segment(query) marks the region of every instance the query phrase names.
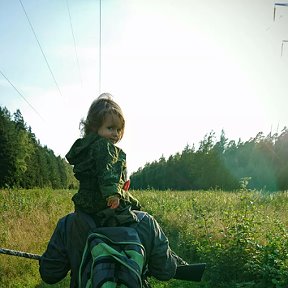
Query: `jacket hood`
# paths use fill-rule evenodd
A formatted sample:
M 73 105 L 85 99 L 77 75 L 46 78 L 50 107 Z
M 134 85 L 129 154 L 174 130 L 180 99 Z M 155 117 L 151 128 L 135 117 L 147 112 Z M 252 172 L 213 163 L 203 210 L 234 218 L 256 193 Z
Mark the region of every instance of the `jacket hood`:
M 68 162 L 72 165 L 74 165 L 81 162 L 83 158 L 86 155 L 88 147 L 94 142 L 101 137 L 96 134 L 92 133 L 91 133 L 86 136 L 82 138 L 77 139 L 72 146 L 69 151 L 65 156 Z

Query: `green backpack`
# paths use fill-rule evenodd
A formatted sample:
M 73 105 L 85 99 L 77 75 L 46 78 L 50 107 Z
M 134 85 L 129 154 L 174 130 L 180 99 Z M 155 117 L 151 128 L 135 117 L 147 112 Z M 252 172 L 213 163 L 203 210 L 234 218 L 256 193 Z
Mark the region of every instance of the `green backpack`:
M 142 274 L 145 261 L 145 250 L 139 238 L 137 231 L 132 227 L 103 227 L 99 228 L 93 228 L 87 238 L 79 270 L 78 281 L 78 288 L 142 288 Z M 144 217 L 140 212 L 137 218 Z

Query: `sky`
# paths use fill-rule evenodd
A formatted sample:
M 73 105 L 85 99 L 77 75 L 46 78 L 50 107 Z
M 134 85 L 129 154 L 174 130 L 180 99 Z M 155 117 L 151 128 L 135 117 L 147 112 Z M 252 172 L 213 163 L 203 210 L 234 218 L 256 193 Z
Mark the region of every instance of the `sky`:
M 63 158 L 75 140 L 80 137 L 79 121 L 86 117 L 90 104 L 100 93 L 109 92 L 122 108 L 126 121 L 125 135 L 118 146 L 126 152 L 129 172 L 133 173 L 139 168 L 158 159 L 162 156 L 166 158 L 183 150 L 186 145 L 198 147 L 206 135 L 213 131 L 218 141 L 222 129 L 229 140 L 248 140 L 259 132 L 264 134 L 280 132 L 288 123 L 288 43 L 282 40 L 288 40 L 288 7 L 276 6 L 275 20 L 273 19 L 274 1 L 265 0 L 120 0 L 62 0 L 0 0 L 0 106 L 8 109 L 12 115 L 19 108 L 25 121 L 42 145 L 46 145 Z

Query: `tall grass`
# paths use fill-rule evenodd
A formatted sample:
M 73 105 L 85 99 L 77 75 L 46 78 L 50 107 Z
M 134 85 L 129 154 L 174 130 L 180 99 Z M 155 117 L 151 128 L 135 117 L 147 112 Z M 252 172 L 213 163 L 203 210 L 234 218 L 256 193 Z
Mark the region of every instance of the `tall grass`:
M 39 254 L 42 254 L 45 249 L 52 232 L 59 218 L 72 210 L 72 204 L 70 200 L 71 196 L 70 192 L 59 190 L 54 191 L 50 189 L 38 189 L 33 190 L 0 190 L 0 243 L 1 248 L 5 248 Z M 0 254 L 0 287 L 37 287 L 38 284 L 41 283 L 38 271 L 38 261 Z
M 168 192 L 143 193 L 142 200 L 145 209 L 155 216 L 167 233 L 171 243 L 172 248 L 188 262 L 207 262 L 207 269 L 204 282 L 207 287 L 234 287 L 283 288 L 288 284 L 288 192 L 280 192 L 271 194 L 254 191 L 243 191 L 234 193 L 220 191 Z
M 202 283 L 198 284 L 175 280 L 167 282 L 151 281 L 152 286 L 156 288 L 172 288 L 199 287 L 204 288 L 221 287 L 238 288 L 242 287 L 251 288 L 282 288 L 288 285 L 288 225 L 288 192 L 280 192 L 271 194 L 258 192 L 241 191 L 236 193 L 219 191 L 202 191 L 192 192 L 168 191 L 164 192 L 156 191 L 131 191 L 141 201 L 143 208 L 156 218 L 169 238 L 171 247 L 188 262 L 206 262 L 207 266 Z M 33 189 L 35 190 L 0 190 L 0 247 L 41 254 L 45 249 L 52 232 L 59 218 L 74 210 L 71 199 L 72 193 L 67 190 Z M 47 285 L 41 281 L 38 271 L 38 261 L 4 255 L 0 255 L 0 287 L 36 287 L 40 288 L 49 287 L 69 287 L 69 277 L 57 285 Z

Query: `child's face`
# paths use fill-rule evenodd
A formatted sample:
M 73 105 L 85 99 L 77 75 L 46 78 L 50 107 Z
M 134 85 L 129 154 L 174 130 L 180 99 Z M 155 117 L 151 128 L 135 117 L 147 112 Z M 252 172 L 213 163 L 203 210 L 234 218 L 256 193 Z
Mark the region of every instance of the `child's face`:
M 102 126 L 98 129 L 97 134 L 109 140 L 114 144 L 116 144 L 120 139 L 121 134 L 123 129 L 123 126 L 121 121 L 118 115 L 114 114 L 107 114 L 104 119 Z

